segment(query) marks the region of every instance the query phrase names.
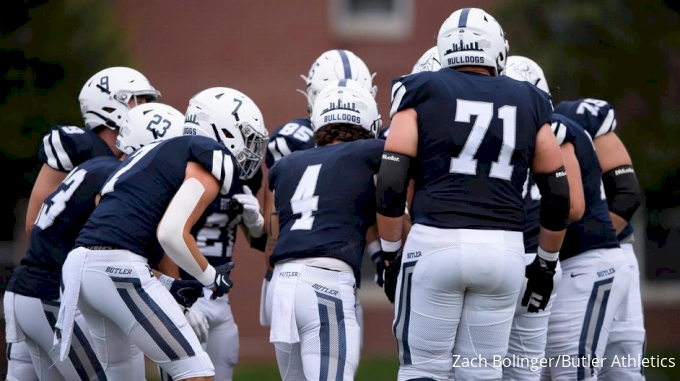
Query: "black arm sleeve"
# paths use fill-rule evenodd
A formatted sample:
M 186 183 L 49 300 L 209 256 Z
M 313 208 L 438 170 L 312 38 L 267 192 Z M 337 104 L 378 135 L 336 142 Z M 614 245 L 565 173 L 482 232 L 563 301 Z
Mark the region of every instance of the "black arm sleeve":
M 387 217 L 399 217 L 403 215 L 405 210 L 406 204 L 407 189 L 409 178 L 409 170 L 410 162 L 412 158 L 406 155 L 385 151 L 382 156 L 380 169 L 378 175 L 376 190 L 376 199 L 377 213 Z
M 625 165 L 613 169 L 603 174 L 602 178 L 605 191 L 610 212 L 614 213 L 629 222 L 633 215 L 640 205 L 642 197 L 638 181 L 635 174 L 633 167 L 629 165 Z
M 570 205 L 570 198 L 568 178 L 567 178 L 565 167 L 561 167 L 554 172 L 545 174 L 534 174 L 533 177 L 541 195 L 540 220 L 540 225 L 544 228 L 551 231 L 560 231 L 565 229 L 568 225 L 568 221 Z

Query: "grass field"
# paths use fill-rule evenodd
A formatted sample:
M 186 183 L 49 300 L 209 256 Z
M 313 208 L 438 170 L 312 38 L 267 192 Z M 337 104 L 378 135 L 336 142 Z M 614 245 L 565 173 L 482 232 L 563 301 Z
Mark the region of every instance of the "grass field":
M 398 364 L 395 357 L 374 357 L 372 358 L 363 358 L 355 381 L 396 381 Z M 235 370 L 234 381 L 275 381 L 280 379 L 276 363 L 252 363 L 239 365 Z M 660 358 L 673 359 L 677 367 L 671 368 L 646 368 L 645 373 L 646 377 L 646 381 L 680 381 L 680 353 L 659 353 L 647 354 L 647 358 L 659 356 Z M 157 381 L 156 375 L 149 374 L 148 381 Z

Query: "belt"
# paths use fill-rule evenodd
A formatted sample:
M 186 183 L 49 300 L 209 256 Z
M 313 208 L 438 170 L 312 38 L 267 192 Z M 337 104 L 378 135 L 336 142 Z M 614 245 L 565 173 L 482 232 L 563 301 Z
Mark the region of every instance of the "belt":
M 123 250 L 122 248 L 113 246 L 101 245 L 93 245 L 91 246 L 82 246 L 85 248 L 91 250 L 101 250 L 99 251 L 108 250 Z

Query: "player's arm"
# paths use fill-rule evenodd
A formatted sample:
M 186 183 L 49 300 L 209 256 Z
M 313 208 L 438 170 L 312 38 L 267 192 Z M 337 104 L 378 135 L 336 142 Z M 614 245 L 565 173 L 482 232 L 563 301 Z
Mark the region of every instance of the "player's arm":
M 569 184 L 569 200 L 570 204 L 569 209 L 569 222 L 574 222 L 579 220 L 582 218 L 585 211 L 585 204 L 584 193 L 580 168 L 575 152 L 573 144 L 569 142 L 565 142 L 560 147 Z
M 27 210 L 25 225 L 25 230 L 28 235 L 30 235 L 42 205 L 46 198 L 59 187 L 61 183 L 66 177 L 67 173 L 54 169 L 45 163 L 41 168 L 32 189 Z
M 396 253 L 401 247 L 404 222 L 404 214 L 406 204 L 410 162 L 417 154 L 418 135 L 417 124 L 417 112 L 411 108 L 397 112 L 392 118 L 390 133 L 387 138 L 381 163 L 376 188 L 377 220 L 383 253 Z M 389 261 L 395 258 L 383 258 Z
M 158 226 L 157 235 L 159 241 L 169 258 L 197 280 L 207 287 L 215 287 L 216 275 L 219 275 L 216 270 L 201 253 L 191 232 L 191 228 L 196 224 L 200 217 L 219 193 L 220 185 L 214 176 L 197 163 L 188 162 L 186 169 L 184 182 L 170 202 Z
M 164 254 L 162 258 L 158 264 L 158 272 L 174 278 L 180 278 L 180 273 L 179 266 L 169 258 L 167 254 Z
M 609 132 L 594 139 L 595 148 L 603 175 L 603 183 L 613 225 L 618 235 L 624 229 L 641 203 L 642 196 L 639 184 L 632 165 L 632 161 L 627 150 L 617 135 L 613 132 Z
M 265 200 L 271 200 L 265 203 L 265 207 L 268 212 L 265 212 L 267 217 L 266 219 L 267 233 L 267 243 L 264 256 L 267 268 L 271 274 L 273 272 L 273 268 L 270 263 L 270 258 L 278 239 L 279 233 L 279 221 L 278 216 L 274 202 L 273 192 L 267 187 L 265 189 Z

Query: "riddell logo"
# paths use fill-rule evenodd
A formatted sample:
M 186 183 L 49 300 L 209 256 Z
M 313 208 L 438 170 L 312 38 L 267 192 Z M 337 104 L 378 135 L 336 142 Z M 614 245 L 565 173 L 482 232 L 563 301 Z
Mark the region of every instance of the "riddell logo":
M 384 154 L 383 153 L 382 158 L 383 160 L 387 160 L 396 162 L 400 162 L 400 159 L 397 157 L 392 155 Z

